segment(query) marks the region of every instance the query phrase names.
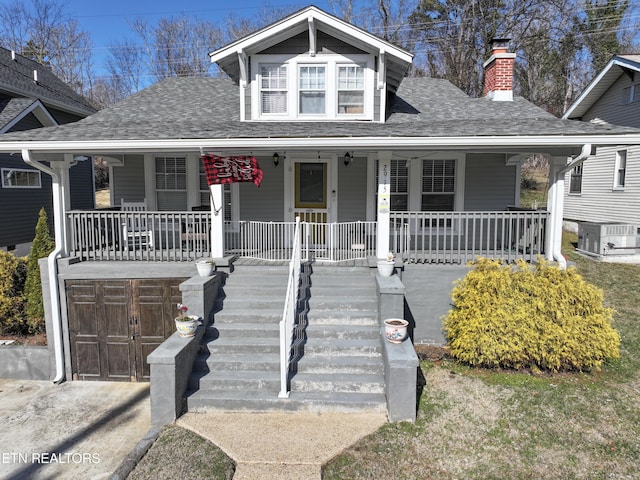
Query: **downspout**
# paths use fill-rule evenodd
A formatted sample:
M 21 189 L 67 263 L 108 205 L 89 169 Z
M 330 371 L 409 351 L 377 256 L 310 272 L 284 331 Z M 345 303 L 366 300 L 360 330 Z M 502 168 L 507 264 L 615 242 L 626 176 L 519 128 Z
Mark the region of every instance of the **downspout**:
M 566 260 L 561 252 L 561 244 L 564 195 L 564 188 L 554 188 L 554 208 L 552 212 L 551 224 L 552 232 L 551 239 L 552 256 L 553 260 L 557 261 L 561 269 L 565 269 L 567 265 Z M 591 155 L 592 144 L 584 144 L 582 148 L 581 152 L 578 156 L 556 172 L 554 180 L 556 187 L 559 181 L 564 178 L 567 172 L 571 170 L 576 166 L 582 163 Z
M 56 362 L 56 375 L 53 381 L 56 385 L 60 383 L 65 379 L 64 364 L 64 354 L 62 332 L 62 326 L 61 309 L 58 292 L 59 288 L 57 266 L 57 259 L 64 249 L 63 238 L 63 225 L 62 221 L 56 213 L 61 211 L 62 195 L 60 187 L 60 176 L 51 168 L 32 159 L 30 150 L 22 149 L 22 157 L 24 162 L 45 173 L 52 177 L 52 187 L 54 214 L 54 225 L 55 247 L 48 257 L 48 266 L 49 284 L 52 318 L 55 364 Z

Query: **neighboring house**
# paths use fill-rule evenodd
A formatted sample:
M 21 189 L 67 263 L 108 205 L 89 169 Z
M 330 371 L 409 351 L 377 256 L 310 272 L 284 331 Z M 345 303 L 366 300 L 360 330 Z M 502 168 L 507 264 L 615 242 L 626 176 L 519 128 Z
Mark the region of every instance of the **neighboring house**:
M 52 321 L 63 332 L 73 332 L 69 325 L 72 307 L 89 319 L 97 311 L 113 320 L 122 316 L 124 332 L 133 325 L 156 322 L 161 312 L 147 319 L 135 303 L 141 288 L 123 281 L 108 302 L 103 283 L 109 279 L 184 277 L 184 263 L 202 256 L 239 257 L 285 261 L 291 258 L 294 218 L 308 222 L 302 242 L 314 261 L 334 261 L 385 257 L 390 250 L 406 264 L 403 280 L 409 289 L 420 286 L 409 273 L 412 268 L 428 269 L 431 264 L 462 265 L 479 255 L 512 260 L 543 255 L 564 264 L 561 253 L 563 170 L 587 158 L 595 145 L 640 144 L 640 130 L 559 119 L 523 99 L 512 96 L 512 72 L 515 54 L 507 52 L 505 41 L 498 41 L 486 66 L 485 98 L 471 98 L 444 79 L 404 78 L 412 63 L 412 54 L 312 6 L 308 7 L 214 52 L 210 57 L 229 78 L 168 78 L 75 124 L 48 127 L 29 134 L 15 133 L 0 139 L 0 151 L 19 153 L 34 166 L 49 161 L 54 183 L 66 190 L 68 161 L 76 155 L 103 156 L 110 164 L 111 196 L 113 208 L 135 201 L 142 212 L 75 210 L 61 194 L 55 200 L 57 255 L 70 258 L 51 273 L 51 303 L 62 308 Z M 550 190 L 548 211 L 519 210 L 520 163 L 533 153 L 547 156 L 555 176 Z M 264 174 L 259 189 L 250 183 L 207 186 L 202 154 L 219 156 L 224 167 L 231 157 L 257 157 Z M 435 341 L 420 330 L 425 319 L 439 323 L 439 312 L 408 300 L 415 327 L 414 342 Z M 168 282 L 156 291 L 157 313 L 171 308 L 177 284 Z M 78 345 L 64 338 L 65 374 L 72 377 L 73 353 Z M 433 285 L 439 301 L 448 307 L 449 282 L 437 278 Z M 431 298 L 421 290 L 416 297 Z
M 14 52 L 0 48 L 0 135 L 74 122 L 96 112 L 87 100 L 78 95 L 47 68 Z M 25 164 L 20 155 L 0 154 L 0 165 L 2 182 L 0 186 L 0 202 L 3 206 L 0 216 L 0 248 L 22 255 L 28 253 L 28 246 L 33 239 L 40 209 L 44 207 L 51 220 L 53 215 L 50 177 Z M 73 208 L 89 209 L 95 206 L 92 161 L 85 161 L 70 169 L 71 201 Z
M 580 247 L 589 252 L 604 255 L 632 254 L 640 251 L 640 146 L 621 143 L 616 145 L 599 146 L 590 160 L 566 173 L 565 219 L 573 223 L 570 227 L 577 230 L 575 222 L 581 222 Z M 640 128 L 640 55 L 615 55 L 569 108 L 562 118 L 580 120 L 597 124 L 609 124 Z M 612 226 L 591 225 L 593 224 L 618 224 L 609 234 L 604 230 L 612 230 Z

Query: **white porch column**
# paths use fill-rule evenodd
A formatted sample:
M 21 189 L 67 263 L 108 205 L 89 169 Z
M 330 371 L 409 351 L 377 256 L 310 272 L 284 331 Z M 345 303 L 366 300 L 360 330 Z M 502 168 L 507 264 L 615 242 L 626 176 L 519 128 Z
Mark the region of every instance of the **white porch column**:
M 56 186 L 56 178 L 52 176 L 52 190 L 59 192 L 54 194 L 54 210 L 56 210 L 55 205 L 55 197 L 59 197 L 59 210 L 54 212 L 54 216 L 59 216 L 60 225 L 59 230 L 61 237 L 63 248 L 62 255 L 66 257 L 69 251 L 69 239 L 70 237 L 69 226 L 66 215 L 70 208 L 71 199 L 70 184 L 70 180 L 69 171 L 73 162 L 74 155 L 70 154 L 64 154 L 64 161 L 54 161 L 50 162 L 50 166 L 57 174 L 59 182 Z M 54 226 L 56 220 L 54 218 Z
M 224 255 L 224 204 L 223 185 L 219 184 L 210 186 L 211 210 L 211 257 L 216 258 L 222 258 Z
M 549 157 L 549 179 L 548 202 L 547 210 L 549 211 L 549 217 L 545 237 L 545 259 L 549 261 L 554 261 L 554 255 L 561 250 L 562 235 L 564 194 L 565 184 L 563 170 L 567 162 L 567 157 Z
M 389 242 L 390 230 L 390 201 L 391 193 L 390 184 L 391 162 L 392 152 L 383 151 L 378 153 L 378 183 L 377 188 L 378 196 L 376 209 L 377 211 L 377 239 L 376 258 L 386 258 L 387 254 L 390 250 Z

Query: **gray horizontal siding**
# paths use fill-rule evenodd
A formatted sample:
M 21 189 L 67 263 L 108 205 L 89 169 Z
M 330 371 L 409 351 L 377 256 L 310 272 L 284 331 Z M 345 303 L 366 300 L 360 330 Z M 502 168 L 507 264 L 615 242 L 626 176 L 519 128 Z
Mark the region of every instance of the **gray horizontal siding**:
M 10 129 L 9 128 L 8 132 L 13 132 L 24 131 L 39 128 L 43 126 L 42 124 L 32 112 L 26 115 Z
M 627 163 L 624 190 L 614 190 L 613 185 L 615 166 L 616 152 L 620 147 L 598 147 L 596 156 L 589 158 L 583 165 L 582 190 L 581 195 L 569 194 L 570 180 L 570 171 L 565 178 L 565 192 L 564 217 L 569 220 L 596 222 L 615 222 L 635 224 L 640 224 L 640 146 L 627 147 Z
M 113 167 L 113 177 L 111 183 L 113 190 L 113 194 L 114 202 L 116 206 L 120 204 L 122 198 L 130 202 L 142 202 L 145 198 L 144 155 L 126 155 L 124 159 L 124 166 Z
M 279 166 L 275 167 L 271 158 L 267 157 L 258 158 L 260 166 L 264 173 L 263 179 L 258 189 L 253 183 L 239 183 L 240 193 L 240 220 L 273 221 L 284 221 L 284 179 L 285 171 L 283 165 L 282 158 Z
M 468 154 L 466 160 L 464 211 L 496 211 L 504 210 L 510 205 L 514 205 L 516 201 L 516 167 L 505 166 L 505 155 L 483 154 Z
M 0 215 L 0 246 L 4 247 L 32 241 L 35 235 L 35 230 L 40 210 L 43 206 L 46 210 L 51 230 L 53 225 L 52 207 L 51 180 L 49 176 L 43 173 L 41 177 L 42 188 L 10 188 L 3 188 L 0 181 L 0 205 L 2 205 L 2 215 Z M 18 157 L 0 154 L 0 167 L 5 168 L 31 169 Z
M 92 159 L 79 162 L 70 169 L 70 191 L 71 209 L 76 209 L 85 210 L 95 208 L 94 174 Z
M 338 203 L 337 222 L 346 222 L 362 220 L 366 220 L 367 166 L 367 157 L 355 158 L 349 166 L 345 166 L 342 161 L 338 161 Z
M 623 92 L 625 88 L 630 87 L 633 83 L 640 83 L 637 75 L 635 82 L 631 80 L 628 76 L 623 74 L 594 104 L 583 116 L 583 120 L 588 121 L 599 120 L 618 125 L 634 127 L 640 127 L 640 102 L 628 103 L 623 100 L 624 95 Z
M 316 39 L 316 49 L 318 54 L 362 54 L 367 52 L 365 52 L 318 29 Z M 259 52 L 259 54 L 278 54 L 299 55 L 309 52 L 309 33 L 305 31 L 284 41 Z

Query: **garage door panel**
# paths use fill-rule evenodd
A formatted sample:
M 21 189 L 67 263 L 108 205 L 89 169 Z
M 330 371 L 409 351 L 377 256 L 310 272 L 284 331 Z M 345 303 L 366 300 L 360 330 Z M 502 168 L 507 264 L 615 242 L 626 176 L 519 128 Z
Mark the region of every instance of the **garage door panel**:
M 130 380 L 132 373 L 132 367 L 129 342 L 107 342 L 105 350 L 108 376 L 108 379 L 113 380 Z

